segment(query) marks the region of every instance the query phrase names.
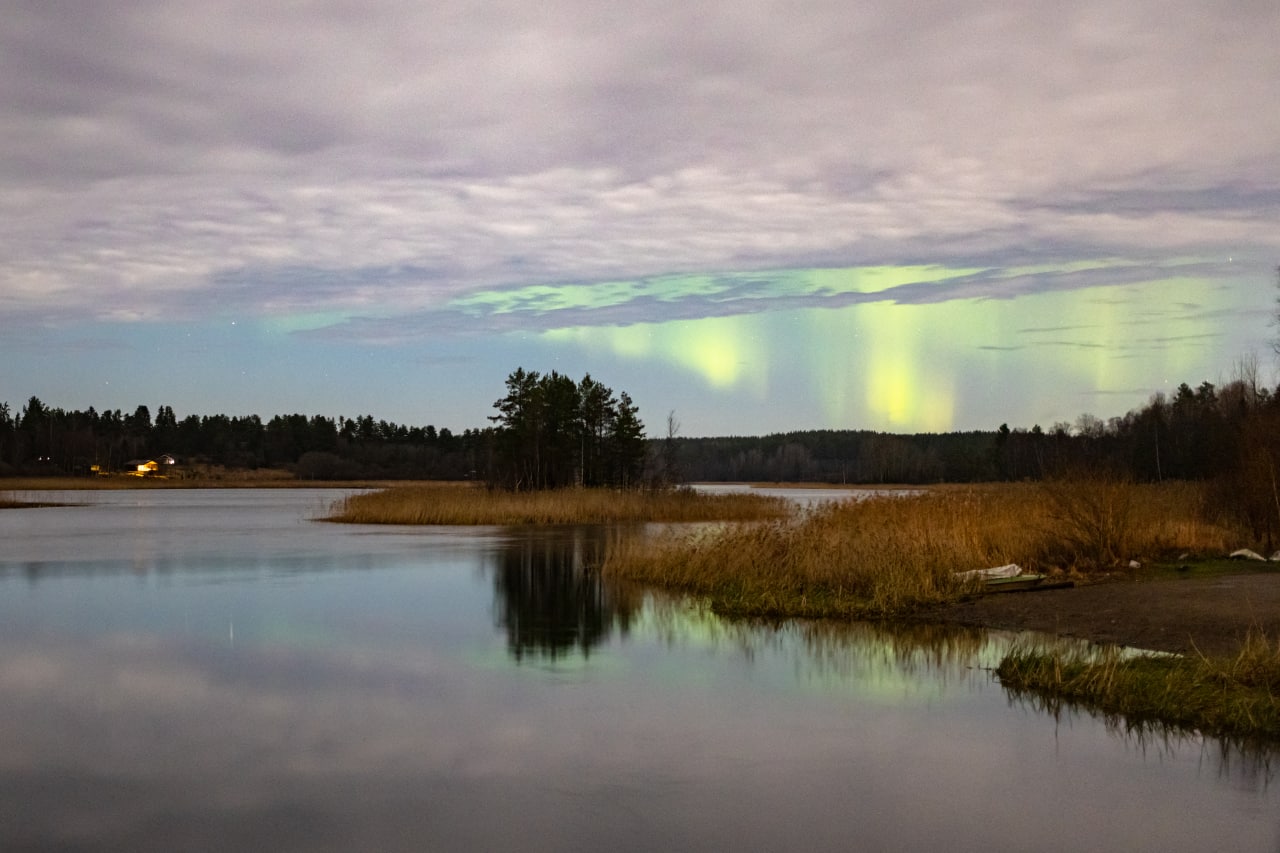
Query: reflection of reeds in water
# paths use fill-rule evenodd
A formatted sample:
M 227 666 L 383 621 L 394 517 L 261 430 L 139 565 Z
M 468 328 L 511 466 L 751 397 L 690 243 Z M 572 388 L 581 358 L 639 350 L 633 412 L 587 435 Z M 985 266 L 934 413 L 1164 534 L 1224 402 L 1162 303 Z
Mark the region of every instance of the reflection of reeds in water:
M 988 643 L 986 630 L 944 625 L 919 625 L 830 620 L 782 620 L 723 618 L 695 601 L 658 594 L 648 596 L 643 612 L 646 632 L 651 632 L 671 646 L 693 644 L 729 649 L 751 661 L 767 653 L 790 655 L 797 678 L 853 687 L 886 680 L 898 684 L 925 676 L 944 685 L 952 673 L 966 672 L 978 662 Z
M 608 573 L 708 597 L 716 612 L 741 615 L 784 616 L 884 617 L 954 598 L 968 591 L 955 573 L 1013 563 L 1031 572 L 1097 568 L 1097 554 L 1114 554 L 1117 541 L 1126 549 L 1121 558 L 1147 558 L 1181 550 L 1220 552 L 1230 540 L 1230 532 L 1202 517 L 1201 490 L 1180 484 L 1149 486 L 1108 484 L 1103 499 L 1092 494 L 1090 483 L 1082 481 L 1049 489 L 1027 484 L 940 489 L 921 494 L 823 505 L 790 522 L 743 524 L 673 536 L 621 541 L 608 553 L 605 568 Z M 1089 535 L 1106 536 L 1106 542 L 1090 544 Z
M 27 500 L 16 497 L 15 495 L 0 493 L 0 509 L 38 508 L 63 506 L 64 504 L 56 502 Z
M 1216 767 L 1219 777 L 1233 779 L 1243 790 L 1265 790 L 1275 778 L 1280 749 L 1274 742 L 1254 737 L 1228 736 L 1207 736 L 1191 728 L 1154 720 L 1135 721 L 1118 714 L 1102 712 L 1086 703 L 1069 701 L 1032 690 L 1015 688 L 1005 684 L 1004 688 L 1012 705 L 1021 706 L 1034 713 L 1050 715 L 1058 724 L 1070 720 L 1073 714 L 1082 714 L 1100 719 L 1110 735 L 1118 739 L 1127 747 L 1144 756 L 1176 756 L 1198 745 L 1203 763 Z
M 853 682 L 875 673 L 894 682 L 919 679 L 945 686 L 956 677 L 967 678 L 974 667 L 980 665 L 983 651 L 988 645 L 988 632 L 983 629 L 935 624 L 847 623 L 830 620 L 807 620 L 796 624 L 812 671 L 828 679 L 833 678 Z
M 447 525 L 581 524 L 627 522 L 692 522 L 714 520 L 754 520 L 778 518 L 787 515 L 792 508 L 786 500 L 749 494 L 706 495 L 687 489 L 663 491 L 622 491 L 603 489 L 567 489 L 531 492 L 515 492 L 454 485 L 428 485 L 399 487 L 349 496 L 336 505 L 328 520 L 348 523 Z
M 1280 745 L 1280 645 L 1254 632 L 1235 658 L 1138 654 L 1111 647 L 1087 649 L 1057 645 L 1015 647 L 1001 662 L 996 674 L 1010 695 L 1040 710 L 1056 714 L 1067 708 L 1080 708 L 1100 715 L 1113 727 L 1131 732 L 1162 733 L 1191 731 L 1226 739 L 1237 745 L 1259 742 Z

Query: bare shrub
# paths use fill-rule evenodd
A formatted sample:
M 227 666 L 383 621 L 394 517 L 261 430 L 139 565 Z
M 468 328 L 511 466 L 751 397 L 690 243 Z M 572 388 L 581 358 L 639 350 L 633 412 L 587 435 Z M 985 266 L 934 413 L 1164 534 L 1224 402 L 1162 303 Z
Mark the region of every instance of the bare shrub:
M 1136 486 L 1125 478 L 1111 476 L 1086 476 L 1056 479 L 1042 485 L 1050 503 L 1049 517 L 1054 527 L 1047 545 L 1050 552 L 1047 556 L 1072 568 L 1087 571 L 1108 569 L 1127 562 L 1135 552 L 1134 509 Z
M 1244 422 L 1240 431 L 1237 461 L 1235 467 L 1222 473 L 1213 483 L 1214 500 L 1248 528 L 1252 545 L 1271 551 L 1280 539 L 1280 428 L 1280 410 L 1257 414 Z

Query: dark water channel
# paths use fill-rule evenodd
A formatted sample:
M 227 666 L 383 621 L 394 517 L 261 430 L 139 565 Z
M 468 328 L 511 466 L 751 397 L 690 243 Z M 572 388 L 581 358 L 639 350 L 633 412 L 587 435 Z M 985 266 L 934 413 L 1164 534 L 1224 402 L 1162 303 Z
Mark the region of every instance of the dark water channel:
M 85 506 L 0 511 L 0 849 L 117 850 L 1160 850 L 1280 850 L 1280 803 L 1273 759 L 1190 738 L 1127 735 L 1085 714 L 1051 717 L 1009 697 L 988 671 L 1010 638 L 982 633 L 798 623 L 775 626 L 729 623 L 667 597 L 604 584 L 580 567 L 603 542 L 604 531 L 357 527 L 315 523 L 338 493 L 282 490 L 74 493 L 62 496 Z

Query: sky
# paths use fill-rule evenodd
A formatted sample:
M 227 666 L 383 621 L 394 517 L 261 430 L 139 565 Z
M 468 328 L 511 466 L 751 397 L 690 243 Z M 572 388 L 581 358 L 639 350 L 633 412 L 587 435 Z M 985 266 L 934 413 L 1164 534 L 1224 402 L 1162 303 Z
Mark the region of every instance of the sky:
M 1042 425 L 1120 415 L 1183 383 L 1227 382 L 1250 356 L 1274 385 L 1276 267 L 1280 262 L 1280 5 L 1271 0 L 798 2 L 343 0 L 279 2 L 5 0 L 0 39 L 0 398 L 18 412 L 30 396 L 65 409 L 173 406 L 176 414 L 326 414 L 459 429 L 483 426 L 513 369 L 586 375 L 633 396 L 651 435 L 665 435 L 671 412 L 683 436 L 756 435 L 809 428 L 928 432 Z

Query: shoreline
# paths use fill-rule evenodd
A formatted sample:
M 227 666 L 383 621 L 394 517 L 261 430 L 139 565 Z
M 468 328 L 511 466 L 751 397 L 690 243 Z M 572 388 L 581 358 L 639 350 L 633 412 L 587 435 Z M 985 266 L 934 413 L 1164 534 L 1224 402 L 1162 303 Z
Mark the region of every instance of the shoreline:
M 956 601 L 921 606 L 889 620 L 1040 633 L 1154 651 L 1227 657 L 1238 653 L 1251 631 L 1272 638 L 1280 637 L 1280 567 L 1250 562 L 1210 560 L 1177 567 L 1147 568 L 1064 589 L 969 596 Z M 256 476 L 166 479 L 119 476 L 97 478 L 69 477 L 0 479 L 0 508 L 57 506 L 39 499 L 40 492 L 69 491 L 180 489 L 339 489 L 362 490 L 421 485 L 467 489 L 475 483 L 451 481 L 312 481 L 281 477 L 280 472 Z M 802 490 L 809 484 L 793 484 Z
M 18 477 L 7 479 L 0 478 L 0 496 L 17 492 L 145 490 L 154 489 L 336 489 L 382 489 L 400 486 L 435 485 L 465 488 L 475 485 L 472 481 L 437 481 L 364 479 L 352 480 L 301 480 L 290 477 L 273 476 L 259 477 L 248 476 L 176 477 L 151 476 L 143 477 L 122 474 L 91 477 Z
M 1163 572 L 1146 576 L 1114 578 L 1064 589 L 984 595 L 922 609 L 913 614 L 913 620 L 996 630 L 1026 631 L 1145 650 L 1226 658 L 1239 654 L 1251 632 L 1270 638 L 1280 637 L 1280 569 L 1264 569 L 1241 563 L 1238 568 L 1225 566 L 1205 574 L 1186 576 Z

